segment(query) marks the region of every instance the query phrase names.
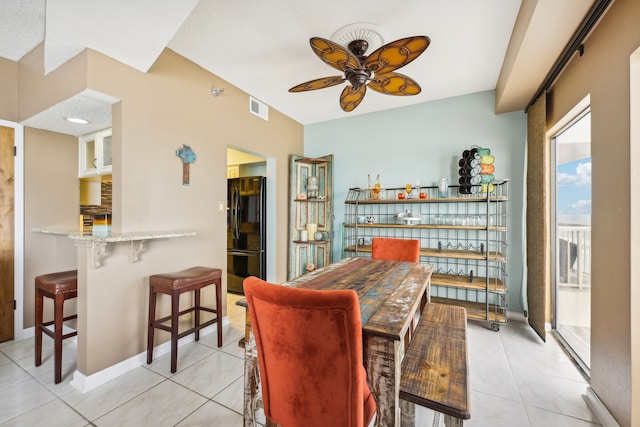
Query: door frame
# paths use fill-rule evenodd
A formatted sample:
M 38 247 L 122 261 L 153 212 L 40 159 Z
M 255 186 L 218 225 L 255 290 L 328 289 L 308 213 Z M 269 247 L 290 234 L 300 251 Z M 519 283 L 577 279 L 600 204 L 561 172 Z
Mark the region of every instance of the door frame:
M 227 145 L 227 149 L 230 149 L 262 158 L 266 161 L 266 195 L 267 193 L 266 207 L 267 217 L 265 234 L 266 236 L 266 280 L 272 282 L 276 282 L 277 272 L 276 251 L 277 219 L 277 190 L 276 186 L 277 166 L 276 158 L 272 157 L 260 152 L 256 152 L 243 147 Z M 227 153 L 227 162 L 229 161 Z
M 24 126 L 16 123 L 3 120 L 0 119 L 0 126 L 6 127 L 14 129 L 14 144 L 16 148 L 16 155 L 14 158 L 14 298 L 16 302 L 16 308 L 14 311 L 14 340 L 19 340 L 24 338 L 24 329 L 23 325 L 24 309 Z
M 591 108 L 590 93 L 583 98 L 555 124 L 547 131 L 547 138 L 550 143 L 550 163 L 552 172 L 550 177 L 551 199 L 551 244 L 550 248 L 551 252 L 551 279 L 550 283 L 551 287 L 550 291 L 551 301 L 551 328 L 554 332 L 554 336 L 559 339 L 562 345 L 567 351 L 580 370 L 588 377 L 590 376 L 590 369 L 573 349 L 556 330 L 557 324 L 557 311 L 558 307 L 557 302 L 558 297 L 557 294 L 558 256 L 556 244 L 557 240 L 557 215 L 556 211 L 557 203 L 556 185 L 557 163 L 556 153 L 557 145 L 555 138 L 559 133 L 584 117 L 586 114 L 591 113 Z

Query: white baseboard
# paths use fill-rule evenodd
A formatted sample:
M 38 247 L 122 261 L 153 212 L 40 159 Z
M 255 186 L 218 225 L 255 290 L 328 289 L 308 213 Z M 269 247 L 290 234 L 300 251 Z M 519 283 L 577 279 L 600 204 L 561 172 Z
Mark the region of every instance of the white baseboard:
M 587 387 L 586 392 L 583 396 L 587 404 L 594 413 L 603 427 L 620 427 L 614 418 L 603 403 L 597 396 L 591 387 Z
M 132 357 L 89 376 L 84 375 L 80 371 L 76 370 L 73 375 L 73 379 L 70 381 L 70 385 L 83 393 L 93 389 L 146 363 L 146 352 L 145 352 Z M 164 343 L 156 348 L 157 349 L 168 343 Z
M 140 366 L 146 364 L 146 351 L 88 376 L 76 370 L 73 375 L 73 379 L 70 381 L 70 385 L 83 393 L 95 388 Z M 170 352 L 171 342 L 167 341 L 154 347 L 154 359 Z M 217 325 L 214 324 L 199 331 L 202 337 L 217 331 Z M 194 334 L 189 334 L 178 341 L 179 347 L 194 341 Z M 230 323 L 228 316 L 224 316 L 222 320 L 223 326 Z

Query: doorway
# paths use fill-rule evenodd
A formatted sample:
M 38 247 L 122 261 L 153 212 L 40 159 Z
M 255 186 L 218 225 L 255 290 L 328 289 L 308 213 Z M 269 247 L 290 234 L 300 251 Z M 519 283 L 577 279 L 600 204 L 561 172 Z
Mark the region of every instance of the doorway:
M 552 323 L 557 336 L 588 376 L 590 361 L 591 311 L 591 143 L 591 117 L 590 109 L 586 109 L 551 138 L 554 179 L 552 205 L 553 234 L 552 239 L 552 276 L 554 292 L 553 305 L 554 314 Z
M 12 165 L 8 166 L 12 169 L 12 200 L 10 204 L 13 224 L 13 234 L 9 238 L 14 252 L 9 256 L 13 262 L 12 271 L 13 279 L 2 279 L 2 287 L 13 287 L 12 298 L 8 300 L 9 311 L 7 315 L 13 319 L 7 320 L 9 329 L 13 325 L 12 337 L 15 340 L 24 338 L 23 322 L 24 306 L 24 196 L 24 126 L 16 123 L 3 120 L 0 120 L 0 130 L 3 134 L 1 145 L 8 151 L 2 151 L 1 159 L 6 159 Z M 4 139 L 10 133 L 13 138 Z M 6 267 L 3 267 L 3 276 Z M 4 246 L 4 234 L 2 240 Z M 6 319 L 2 318 L 2 324 Z M 3 219 L 3 227 L 5 226 Z
M 14 289 L 14 263 L 15 245 L 14 241 L 15 229 L 14 198 L 15 192 L 14 184 L 15 180 L 14 161 L 14 151 L 15 129 L 8 127 L 0 126 L 0 248 L 0 343 L 14 338 L 14 306 L 15 302 Z
M 275 159 L 266 157 L 259 153 L 248 152 L 240 149 L 227 148 L 227 254 L 227 292 L 242 294 L 242 280 L 250 274 L 269 280 L 275 280 L 275 221 L 275 176 Z

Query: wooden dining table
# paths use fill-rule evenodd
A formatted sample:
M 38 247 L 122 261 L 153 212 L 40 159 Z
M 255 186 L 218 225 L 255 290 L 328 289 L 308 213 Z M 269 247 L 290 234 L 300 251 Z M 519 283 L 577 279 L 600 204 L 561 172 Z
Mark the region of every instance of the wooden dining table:
M 430 300 L 429 290 L 433 266 L 428 264 L 392 261 L 373 260 L 369 258 L 346 258 L 281 285 L 301 288 L 325 290 L 350 289 L 355 290 L 359 296 L 363 338 L 363 357 L 368 383 L 377 403 L 377 426 L 400 426 L 400 389 L 401 363 L 420 309 Z M 257 427 L 256 412 L 261 405 L 261 395 L 256 348 L 246 301 L 242 299 L 238 303 L 246 308 L 244 398 L 244 427 Z

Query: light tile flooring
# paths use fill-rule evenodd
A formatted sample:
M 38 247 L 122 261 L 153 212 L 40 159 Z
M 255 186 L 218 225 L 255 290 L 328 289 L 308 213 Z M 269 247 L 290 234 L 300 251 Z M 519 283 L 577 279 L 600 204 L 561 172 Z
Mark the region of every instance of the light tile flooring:
M 36 369 L 33 360 L 33 339 L 0 343 L 0 425 L 15 426 L 211 426 L 242 426 L 243 350 L 236 344 L 243 334 L 244 312 L 234 304 L 239 297 L 229 293 L 228 303 L 230 324 L 224 327 L 224 348 L 217 349 L 215 334 L 206 335 L 197 342 L 191 342 L 179 348 L 178 372 L 172 375 L 169 371 L 169 354 L 159 357 L 150 365 L 144 365 L 84 394 L 69 385 L 75 366 L 75 343 L 66 342 L 63 352 L 63 383 L 53 385 L 52 340 L 45 337 L 44 364 Z M 549 336 L 547 343 L 542 343 L 531 329 L 522 322 L 511 321 L 496 333 L 477 323 L 469 322 L 469 348 L 471 380 L 471 420 L 465 421 L 464 426 L 501 426 L 570 427 L 599 425 L 583 399 L 587 383 L 553 338 Z M 417 407 L 417 426 L 433 425 L 433 412 Z

